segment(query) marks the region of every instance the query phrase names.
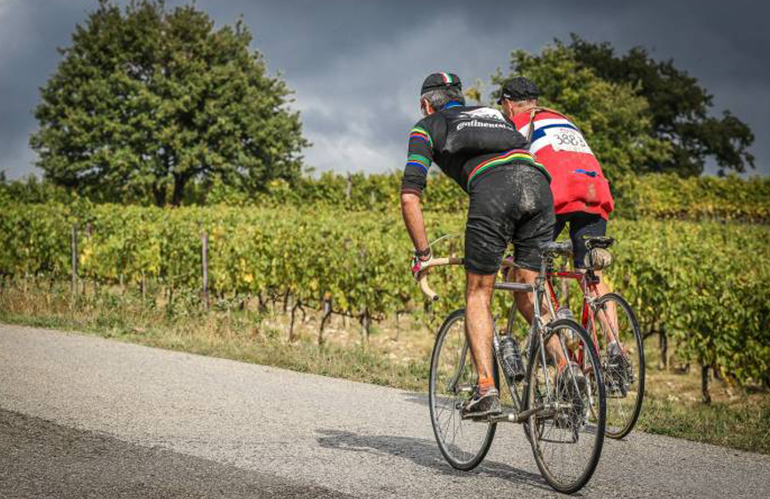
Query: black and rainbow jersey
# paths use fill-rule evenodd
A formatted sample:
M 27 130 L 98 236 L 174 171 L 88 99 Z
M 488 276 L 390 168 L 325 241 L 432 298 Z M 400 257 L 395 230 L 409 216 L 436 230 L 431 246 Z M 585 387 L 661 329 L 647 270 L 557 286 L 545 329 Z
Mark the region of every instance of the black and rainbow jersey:
M 419 195 L 425 187 L 429 167 L 435 162 L 444 173 L 456 181 L 464 191 L 468 192 L 473 181 L 496 166 L 517 162 L 522 162 L 537 168 L 550 179 L 546 169 L 537 163 L 526 148 L 526 139 L 500 111 L 487 107 L 469 107 L 453 102 L 418 122 L 410 131 L 408 157 L 402 182 L 402 192 L 412 192 Z

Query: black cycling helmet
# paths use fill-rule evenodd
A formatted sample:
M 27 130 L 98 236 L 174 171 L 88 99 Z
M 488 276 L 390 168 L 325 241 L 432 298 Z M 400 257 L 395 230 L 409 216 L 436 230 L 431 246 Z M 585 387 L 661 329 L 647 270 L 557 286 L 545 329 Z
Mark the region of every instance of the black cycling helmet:
M 454 87 L 460 90 L 462 89 L 462 85 L 458 75 L 451 73 L 442 72 L 440 73 L 433 73 L 427 76 L 422 85 L 421 90 L 421 95 L 424 95 L 426 92 L 440 88 Z
M 537 86 L 532 81 L 527 78 L 519 76 L 509 80 L 504 83 L 501 89 L 500 96 L 497 101 L 500 105 L 504 99 L 515 101 L 531 100 L 536 99 L 540 96 L 540 92 Z

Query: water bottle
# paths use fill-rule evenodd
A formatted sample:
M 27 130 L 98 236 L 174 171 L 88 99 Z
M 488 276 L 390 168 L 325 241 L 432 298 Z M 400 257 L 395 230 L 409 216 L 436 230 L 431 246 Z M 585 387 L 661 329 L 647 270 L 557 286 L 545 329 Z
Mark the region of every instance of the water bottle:
M 574 315 L 570 309 L 566 306 L 562 306 L 556 311 L 556 315 L 557 319 L 574 319 Z
M 500 338 L 499 346 L 502 359 L 502 363 L 505 371 L 508 378 L 516 382 L 523 380 L 525 376 L 522 359 L 517 341 L 509 335 L 507 335 Z
M 576 349 L 579 343 L 579 338 L 576 333 L 568 329 L 564 329 L 564 337 L 566 345 L 570 350 Z M 570 309 L 566 306 L 561 306 L 556 312 L 556 319 L 574 319 L 574 315 Z

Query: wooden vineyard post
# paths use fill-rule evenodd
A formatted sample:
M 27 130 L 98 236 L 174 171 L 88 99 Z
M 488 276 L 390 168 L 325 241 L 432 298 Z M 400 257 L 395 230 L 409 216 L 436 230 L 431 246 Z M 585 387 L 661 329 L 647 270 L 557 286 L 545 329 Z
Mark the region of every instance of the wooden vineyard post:
M 201 233 L 202 251 L 202 301 L 203 301 L 205 310 L 209 310 L 208 278 L 208 237 L 205 231 Z
M 350 174 L 350 173 L 347 174 L 346 193 L 346 200 L 350 201 L 352 190 L 352 180 Z
M 711 399 L 709 391 L 709 365 L 701 365 L 701 387 L 703 403 L 707 404 L 711 404 Z
M 77 238 L 77 225 L 73 223 L 71 234 L 71 292 L 73 297 L 77 296 L 78 288 L 78 261 Z
M 667 336 L 665 323 L 661 323 L 659 330 L 659 337 L 660 361 L 660 369 L 665 371 L 668 367 L 668 361 Z
M 395 341 L 399 341 L 401 328 L 400 325 L 400 313 L 401 312 L 397 311 L 395 312 L 395 316 L 396 334 Z
M 325 293 L 323 301 L 322 311 L 323 315 L 320 324 L 319 328 L 318 341 L 318 345 L 322 346 L 324 342 L 324 331 L 331 317 L 332 313 L 332 308 L 331 297 L 329 293 Z
M 295 325 L 295 321 L 296 313 L 297 309 L 301 307 L 301 300 L 296 299 L 291 309 L 290 314 L 290 324 L 288 340 L 292 344 L 296 339 L 294 332 Z
M 371 318 L 369 314 L 368 307 L 364 307 L 363 312 L 360 319 L 362 327 L 362 335 L 364 343 L 368 345 L 371 325 Z
M 87 240 L 91 238 L 93 229 L 91 223 L 86 223 L 84 227 L 84 235 Z M 85 298 L 86 294 L 87 276 L 84 275 L 84 277 L 80 279 L 81 285 L 81 296 Z M 76 245 L 77 243 L 77 238 L 76 239 Z M 77 231 L 75 235 L 77 236 Z

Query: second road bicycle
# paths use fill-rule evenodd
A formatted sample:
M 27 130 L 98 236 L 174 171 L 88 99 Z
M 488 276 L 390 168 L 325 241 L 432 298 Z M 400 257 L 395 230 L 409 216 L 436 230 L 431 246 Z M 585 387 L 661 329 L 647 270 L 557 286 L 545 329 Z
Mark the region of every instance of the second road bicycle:
M 548 294 L 558 317 L 571 317 L 572 313 L 567 306 L 568 297 L 563 295 L 561 305 L 551 281 L 557 279 L 576 280 L 582 295 L 580 322 L 589 334 L 600 358 L 607 395 L 607 415 L 606 436 L 617 439 L 623 438 L 631 432 L 640 414 L 644 395 L 645 377 L 645 361 L 643 340 L 636 317 L 630 305 L 620 294 L 612 292 L 600 296 L 597 287 L 601 278 L 596 271 L 609 265 L 612 256 L 606 251 L 602 262 L 588 261 L 584 271 L 561 270 L 549 272 L 547 284 Z M 584 237 L 591 258 L 595 249 L 608 250 L 615 243 L 612 237 Z M 610 339 L 614 339 L 617 345 L 614 357 L 610 351 Z

